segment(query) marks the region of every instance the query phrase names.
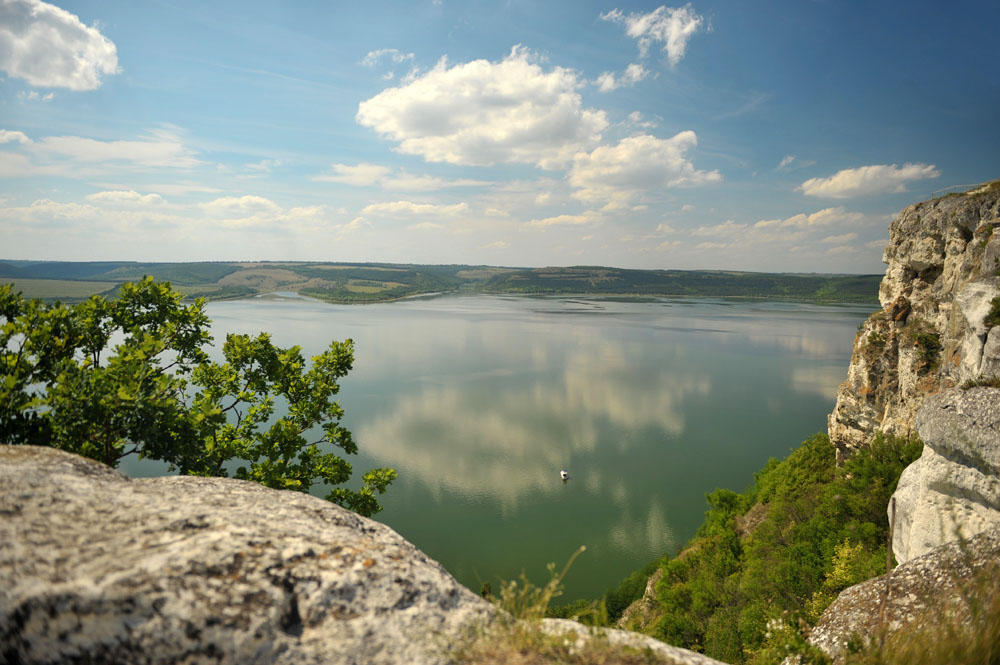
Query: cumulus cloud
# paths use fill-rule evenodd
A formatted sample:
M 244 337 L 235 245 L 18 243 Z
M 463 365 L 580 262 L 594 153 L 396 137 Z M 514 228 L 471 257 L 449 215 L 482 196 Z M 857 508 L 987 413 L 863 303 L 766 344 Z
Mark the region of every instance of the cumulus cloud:
M 139 207 L 160 205 L 164 204 L 164 200 L 159 194 L 146 194 L 144 195 L 132 190 L 111 190 L 95 193 L 85 196 L 86 200 L 96 204 L 117 207 Z
M 0 130 L 0 144 L 16 142 L 20 144 L 29 144 L 33 141 L 22 132 L 18 131 Z
M 116 46 L 95 27 L 88 27 L 75 15 L 54 5 L 36 0 L 4 0 L 0 5 L 0 68 L 13 77 L 24 79 L 33 86 L 50 88 L 59 87 L 77 91 L 94 90 L 101 86 L 101 76 L 119 73 Z
M 748 228 L 747 224 L 736 223 L 732 220 L 728 220 L 718 225 L 708 226 L 702 226 L 692 230 L 691 234 L 695 236 L 708 237 L 729 237 Z
M 524 225 L 530 227 L 573 226 L 587 224 L 599 221 L 599 215 L 593 211 L 588 211 L 581 214 L 565 214 L 539 219 L 531 220 Z
M 634 63 L 629 65 L 620 77 L 616 78 L 612 72 L 604 72 L 594 82 L 598 87 L 601 92 L 606 92 L 611 91 L 620 87 L 631 87 L 648 76 L 649 71 L 639 64 Z
M 676 65 L 684 56 L 688 40 L 704 23 L 703 17 L 694 12 L 689 4 L 679 8 L 671 8 L 661 6 L 649 13 L 631 13 L 626 16 L 618 8 L 601 15 L 602 20 L 625 23 L 627 36 L 637 39 L 641 57 L 646 57 L 651 46 L 655 43 L 662 43 L 662 51 L 666 53 L 671 66 Z
M 483 166 L 501 163 L 528 163 L 547 169 L 561 168 L 571 161 L 576 152 L 589 149 L 598 144 L 602 133 L 609 123 L 603 111 L 583 108 L 578 89 L 583 84 L 574 71 L 559 67 L 544 71 L 530 51 L 517 45 L 500 63 L 481 60 L 450 66 L 444 58 L 431 70 L 398 87 L 390 88 L 359 104 L 356 121 L 397 143 L 401 153 L 423 156 L 427 161 Z
M 297 230 L 313 230 L 326 228 L 338 212 L 326 206 L 308 206 L 285 208 L 267 198 L 255 195 L 246 195 L 238 197 L 232 196 L 221 197 L 203 204 L 199 206 L 204 213 L 222 227 L 276 231 L 291 227 Z
M 368 163 L 362 163 L 351 165 L 335 163 L 331 167 L 332 174 L 314 176 L 312 180 L 327 182 L 334 182 L 356 186 L 368 186 L 376 184 L 392 171 L 389 167 Z
M 649 135 L 640 135 L 622 139 L 617 145 L 599 147 L 589 153 L 577 153 L 569 176 L 569 183 L 577 189 L 573 196 L 586 201 L 605 201 L 611 207 L 621 207 L 644 192 L 655 189 L 696 186 L 719 181 L 723 178 L 718 171 L 705 171 L 696 169 L 685 154 L 698 143 L 694 131 L 683 131 L 669 139 L 662 139 Z
M 837 224 L 857 223 L 866 219 L 863 214 L 846 211 L 842 206 L 833 208 L 827 208 L 807 215 L 802 213 L 782 219 L 760 220 L 753 225 L 755 229 L 775 229 L 779 228 L 786 229 L 792 228 L 805 229 L 820 227 Z
M 842 170 L 832 176 L 824 178 L 813 178 L 805 181 L 798 189 L 808 196 L 836 198 L 845 198 L 857 196 L 905 192 L 908 181 L 936 178 L 941 174 L 933 165 L 918 163 L 907 163 L 902 166 L 893 165 L 874 165 Z

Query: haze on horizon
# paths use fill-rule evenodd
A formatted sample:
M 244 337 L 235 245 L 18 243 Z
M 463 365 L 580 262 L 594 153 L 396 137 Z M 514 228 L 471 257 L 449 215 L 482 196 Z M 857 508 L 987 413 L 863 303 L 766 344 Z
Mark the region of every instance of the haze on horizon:
M 763 3 L 570 1 L 325 3 L 68 1 L 0 0 L 0 259 L 187 261 L 220 260 L 295 260 L 512 265 L 609 265 L 631 268 L 879 273 L 889 222 L 901 208 L 951 188 L 1000 178 L 1000 86 L 993 46 L 1000 5 L 986 0 L 857 3 L 778 1 Z

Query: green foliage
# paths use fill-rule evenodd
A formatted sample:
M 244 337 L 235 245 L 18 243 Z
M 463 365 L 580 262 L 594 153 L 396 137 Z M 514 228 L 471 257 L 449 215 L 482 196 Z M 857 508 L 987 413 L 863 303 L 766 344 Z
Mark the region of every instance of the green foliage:
M 833 447 L 825 435 L 812 436 L 783 461 L 772 460 L 756 476 L 753 488 L 742 494 L 720 489 L 709 494 L 705 523 L 685 550 L 664 563 L 656 598 L 661 618 L 652 630 L 654 636 L 729 663 L 780 662 L 779 650 L 767 636 L 769 622 L 783 621 L 791 625 L 816 620 L 820 611 L 841 589 L 881 572 L 886 556 L 885 543 L 888 527 L 885 509 L 902 469 L 920 455 L 921 443 L 878 434 L 869 449 L 861 450 L 841 468 L 836 467 Z M 741 522 L 751 509 L 764 517 L 750 532 Z
M 984 319 L 984 323 L 988 329 L 1000 325 L 1000 295 L 991 299 L 991 307 Z
M 1000 388 L 1000 376 L 994 374 L 993 376 L 981 377 L 974 379 L 969 379 L 960 386 L 961 389 L 966 390 L 976 387 L 985 387 Z
M 609 622 L 614 623 L 619 619 L 630 604 L 642 596 L 649 578 L 660 566 L 666 557 L 651 562 L 641 569 L 634 572 L 625 578 L 614 588 L 607 591 L 603 598 Z
M 72 307 L 24 299 L 7 286 L 0 287 L 0 362 L 4 371 L 0 390 L 0 439 L 8 443 L 51 445 L 116 466 L 126 455 L 162 460 L 181 473 L 210 476 L 232 475 L 276 488 L 308 491 L 315 481 L 335 487 L 351 479 L 351 464 L 329 450 L 334 447 L 350 455 L 358 451 L 349 431 L 341 425 L 343 411 L 334 399 L 353 362 L 353 341 L 334 342 L 308 366 L 298 347 L 279 348 L 267 336 L 228 335 L 222 349 L 224 362 L 212 362 L 203 348 L 211 342 L 203 301 L 181 305 L 182 296 L 166 284 L 146 278 L 139 282 L 123 284 L 115 301 L 96 296 Z M 364 474 L 360 491 L 334 487 L 326 498 L 367 516 L 380 510 L 375 495 L 383 493 L 396 475 L 392 469 L 375 469 Z M 288 414 L 275 419 L 276 399 L 286 407 Z

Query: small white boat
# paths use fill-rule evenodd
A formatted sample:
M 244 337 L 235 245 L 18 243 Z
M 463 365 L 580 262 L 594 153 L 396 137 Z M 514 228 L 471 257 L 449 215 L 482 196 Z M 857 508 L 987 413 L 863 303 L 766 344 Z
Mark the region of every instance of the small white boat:
M 564 481 L 568 480 L 570 476 L 569 476 L 568 472 L 564 469 L 560 471 L 560 476 L 563 481 Z

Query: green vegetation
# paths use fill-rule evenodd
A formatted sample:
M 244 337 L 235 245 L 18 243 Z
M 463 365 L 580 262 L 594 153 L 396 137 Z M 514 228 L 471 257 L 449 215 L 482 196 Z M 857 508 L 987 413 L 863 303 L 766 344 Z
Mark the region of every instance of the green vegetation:
M 0 278 L 0 281 L 7 280 L 11 283 L 14 289 L 22 293 L 25 297 L 46 300 L 62 299 L 69 301 L 79 301 L 92 295 L 103 294 L 107 295 L 117 289 L 118 283 L 105 281 L 101 282 L 23 278 Z
M 876 302 L 880 275 L 773 274 L 723 271 L 633 270 L 599 267 L 526 269 L 457 265 L 429 265 L 274 262 L 232 263 L 22 262 L 0 262 L 0 281 L 45 280 L 50 283 L 35 286 L 39 298 L 64 300 L 81 299 L 96 292 L 111 293 L 115 285 L 147 275 L 174 283 L 181 292 L 190 297 L 231 298 L 283 290 L 332 302 L 355 303 L 387 301 L 420 294 L 454 291 L 534 295 L 587 294 L 630 298 L 664 296 L 739 297 L 838 302 Z M 98 292 L 95 286 L 83 287 L 76 282 L 103 283 Z
M 116 466 L 123 457 L 133 454 L 163 461 L 186 475 L 233 476 L 276 488 L 308 491 L 317 480 L 333 487 L 325 498 L 369 516 L 380 509 L 375 494 L 382 494 L 397 474 L 391 469 L 375 469 L 364 474 L 360 491 L 337 487 L 351 479 L 351 465 L 330 450 L 337 448 L 350 455 L 358 451 L 350 432 L 340 424 L 344 412 L 335 400 L 339 381 L 353 366 L 353 342 L 334 342 L 307 367 L 299 347 L 279 348 L 266 335 L 228 335 L 222 348 L 224 363 L 212 362 L 203 348 L 212 341 L 203 301 L 181 305 L 182 294 L 147 277 L 139 282 L 122 284 L 114 301 L 96 295 L 73 307 L 26 299 L 7 286 L 0 286 L 0 365 L 0 441 L 16 444 L 51 445 Z M 274 419 L 276 399 L 288 407 L 286 416 Z
M 991 299 L 991 307 L 984 319 L 984 326 L 985 324 L 988 330 L 995 326 L 1000 326 L 1000 295 Z
M 869 449 L 861 450 L 838 469 L 835 462 L 835 452 L 826 435 L 817 433 L 782 461 L 772 459 L 756 476 L 752 488 L 741 494 L 720 488 L 706 496 L 710 508 L 696 536 L 679 555 L 661 560 L 662 576 L 656 586 L 656 617 L 644 626 L 635 626 L 666 642 L 700 652 L 727 663 L 778 663 L 787 651 L 779 635 L 768 636 L 768 624 L 780 621 L 812 625 L 841 589 L 884 572 L 888 526 L 885 508 L 903 469 L 920 455 L 922 443 L 878 434 Z M 605 604 L 622 589 L 636 589 L 646 569 L 605 596 Z
M 966 390 L 976 387 L 985 387 L 1000 388 L 1000 376 L 995 375 L 993 376 L 986 376 L 968 380 L 960 386 L 961 389 Z
M 723 271 L 633 270 L 593 267 L 571 267 L 524 270 L 495 276 L 484 283 L 485 292 L 535 294 L 573 294 L 662 295 L 765 298 L 849 302 L 873 302 L 877 300 L 878 285 L 881 279 L 880 275 L 835 275 L 758 273 Z
M 557 574 L 553 563 L 548 566 L 550 579 L 543 587 L 536 586 L 522 573 L 520 580 L 503 581 L 499 597 L 489 597 L 502 611 L 490 627 L 472 627 L 469 634 L 449 649 L 449 657 L 457 663 L 523 665 L 563 664 L 570 665 L 616 665 L 665 664 L 669 662 L 651 651 L 611 643 L 599 629 L 585 629 L 572 633 L 560 633 L 545 629 L 541 622 L 550 612 L 550 601 L 561 594 L 563 581 L 574 560 L 585 550 L 582 546 L 571 557 L 561 572 Z M 571 617 L 578 620 L 601 612 L 596 603 L 591 603 L 580 613 Z

